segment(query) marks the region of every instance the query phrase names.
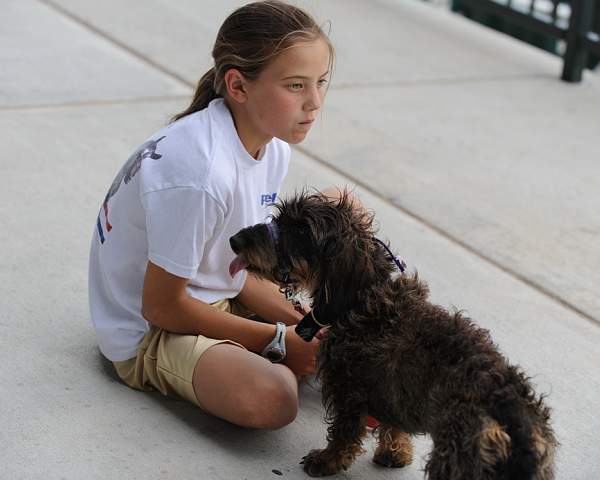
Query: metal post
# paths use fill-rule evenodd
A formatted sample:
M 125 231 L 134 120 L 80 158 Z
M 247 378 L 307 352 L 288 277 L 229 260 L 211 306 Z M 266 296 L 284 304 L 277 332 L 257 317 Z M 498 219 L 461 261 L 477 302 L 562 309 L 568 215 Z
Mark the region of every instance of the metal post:
M 562 76 L 562 80 L 569 82 L 580 82 L 582 78 L 582 72 L 585 67 L 588 53 L 584 45 L 583 39 L 591 29 L 594 0 L 571 0 L 571 12 L 568 31 L 566 37 L 567 46 L 564 58 L 564 62 Z

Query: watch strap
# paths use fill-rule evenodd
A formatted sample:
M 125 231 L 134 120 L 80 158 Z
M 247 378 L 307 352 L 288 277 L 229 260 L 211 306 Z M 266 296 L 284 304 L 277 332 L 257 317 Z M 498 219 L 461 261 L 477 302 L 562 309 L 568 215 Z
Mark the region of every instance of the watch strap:
M 286 325 L 281 322 L 277 322 L 276 327 L 276 333 L 274 337 L 270 343 L 265 347 L 261 353 L 262 356 L 266 358 L 275 363 L 280 362 L 285 358 L 286 354 L 285 338 L 286 330 Z

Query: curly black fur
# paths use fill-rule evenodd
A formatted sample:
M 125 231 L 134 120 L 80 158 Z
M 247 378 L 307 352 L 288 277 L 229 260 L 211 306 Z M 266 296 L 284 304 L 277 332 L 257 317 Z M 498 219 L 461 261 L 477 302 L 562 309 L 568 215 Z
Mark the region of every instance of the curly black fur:
M 412 453 L 407 434 L 430 433 L 434 446 L 425 469 L 431 480 L 502 479 L 526 479 L 549 480 L 554 478 L 554 453 L 557 443 L 549 421 L 550 411 L 535 394 L 529 379 L 519 368 L 508 363 L 486 331 L 459 312 L 452 313 L 428 302 L 428 287 L 415 274 L 392 277 L 396 267 L 386 250 L 373 239 L 373 216 L 354 205 L 346 192 L 338 202 L 318 194 L 302 193 L 278 205 L 274 220 L 279 230 L 277 243 L 272 239 L 264 223 L 245 229 L 232 238 L 232 246 L 247 262 L 249 271 L 278 283 L 286 279 L 300 284 L 312 296 L 314 316 L 331 325 L 326 340 L 322 341 L 319 356 L 319 374 L 328 425 L 327 449 L 311 451 L 304 459 L 304 469 L 312 476 L 328 475 L 349 467 L 355 456 L 360 453 L 367 413 L 381 421 L 380 445 L 375 461 L 390 466 L 402 466 L 410 462 Z

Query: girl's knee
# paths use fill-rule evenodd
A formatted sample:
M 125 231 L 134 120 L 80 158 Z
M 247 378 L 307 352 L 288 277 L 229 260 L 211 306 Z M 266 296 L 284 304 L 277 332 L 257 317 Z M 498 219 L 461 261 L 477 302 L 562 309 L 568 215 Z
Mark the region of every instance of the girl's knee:
M 276 372 L 268 378 L 261 378 L 253 387 L 253 392 L 246 392 L 245 398 L 242 401 L 242 412 L 248 427 L 254 428 L 275 429 L 281 428 L 289 424 L 295 420 L 298 412 L 298 399 L 297 392 L 290 385 L 283 376 Z

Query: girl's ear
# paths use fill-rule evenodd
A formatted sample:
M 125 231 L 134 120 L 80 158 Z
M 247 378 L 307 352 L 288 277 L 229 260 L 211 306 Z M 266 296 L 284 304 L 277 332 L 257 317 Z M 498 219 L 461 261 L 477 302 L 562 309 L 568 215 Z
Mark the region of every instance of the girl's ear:
M 226 87 L 228 98 L 239 103 L 245 103 L 247 99 L 247 93 L 245 87 L 246 83 L 247 83 L 245 78 L 239 70 L 232 68 L 227 71 L 224 76 L 224 83 Z

